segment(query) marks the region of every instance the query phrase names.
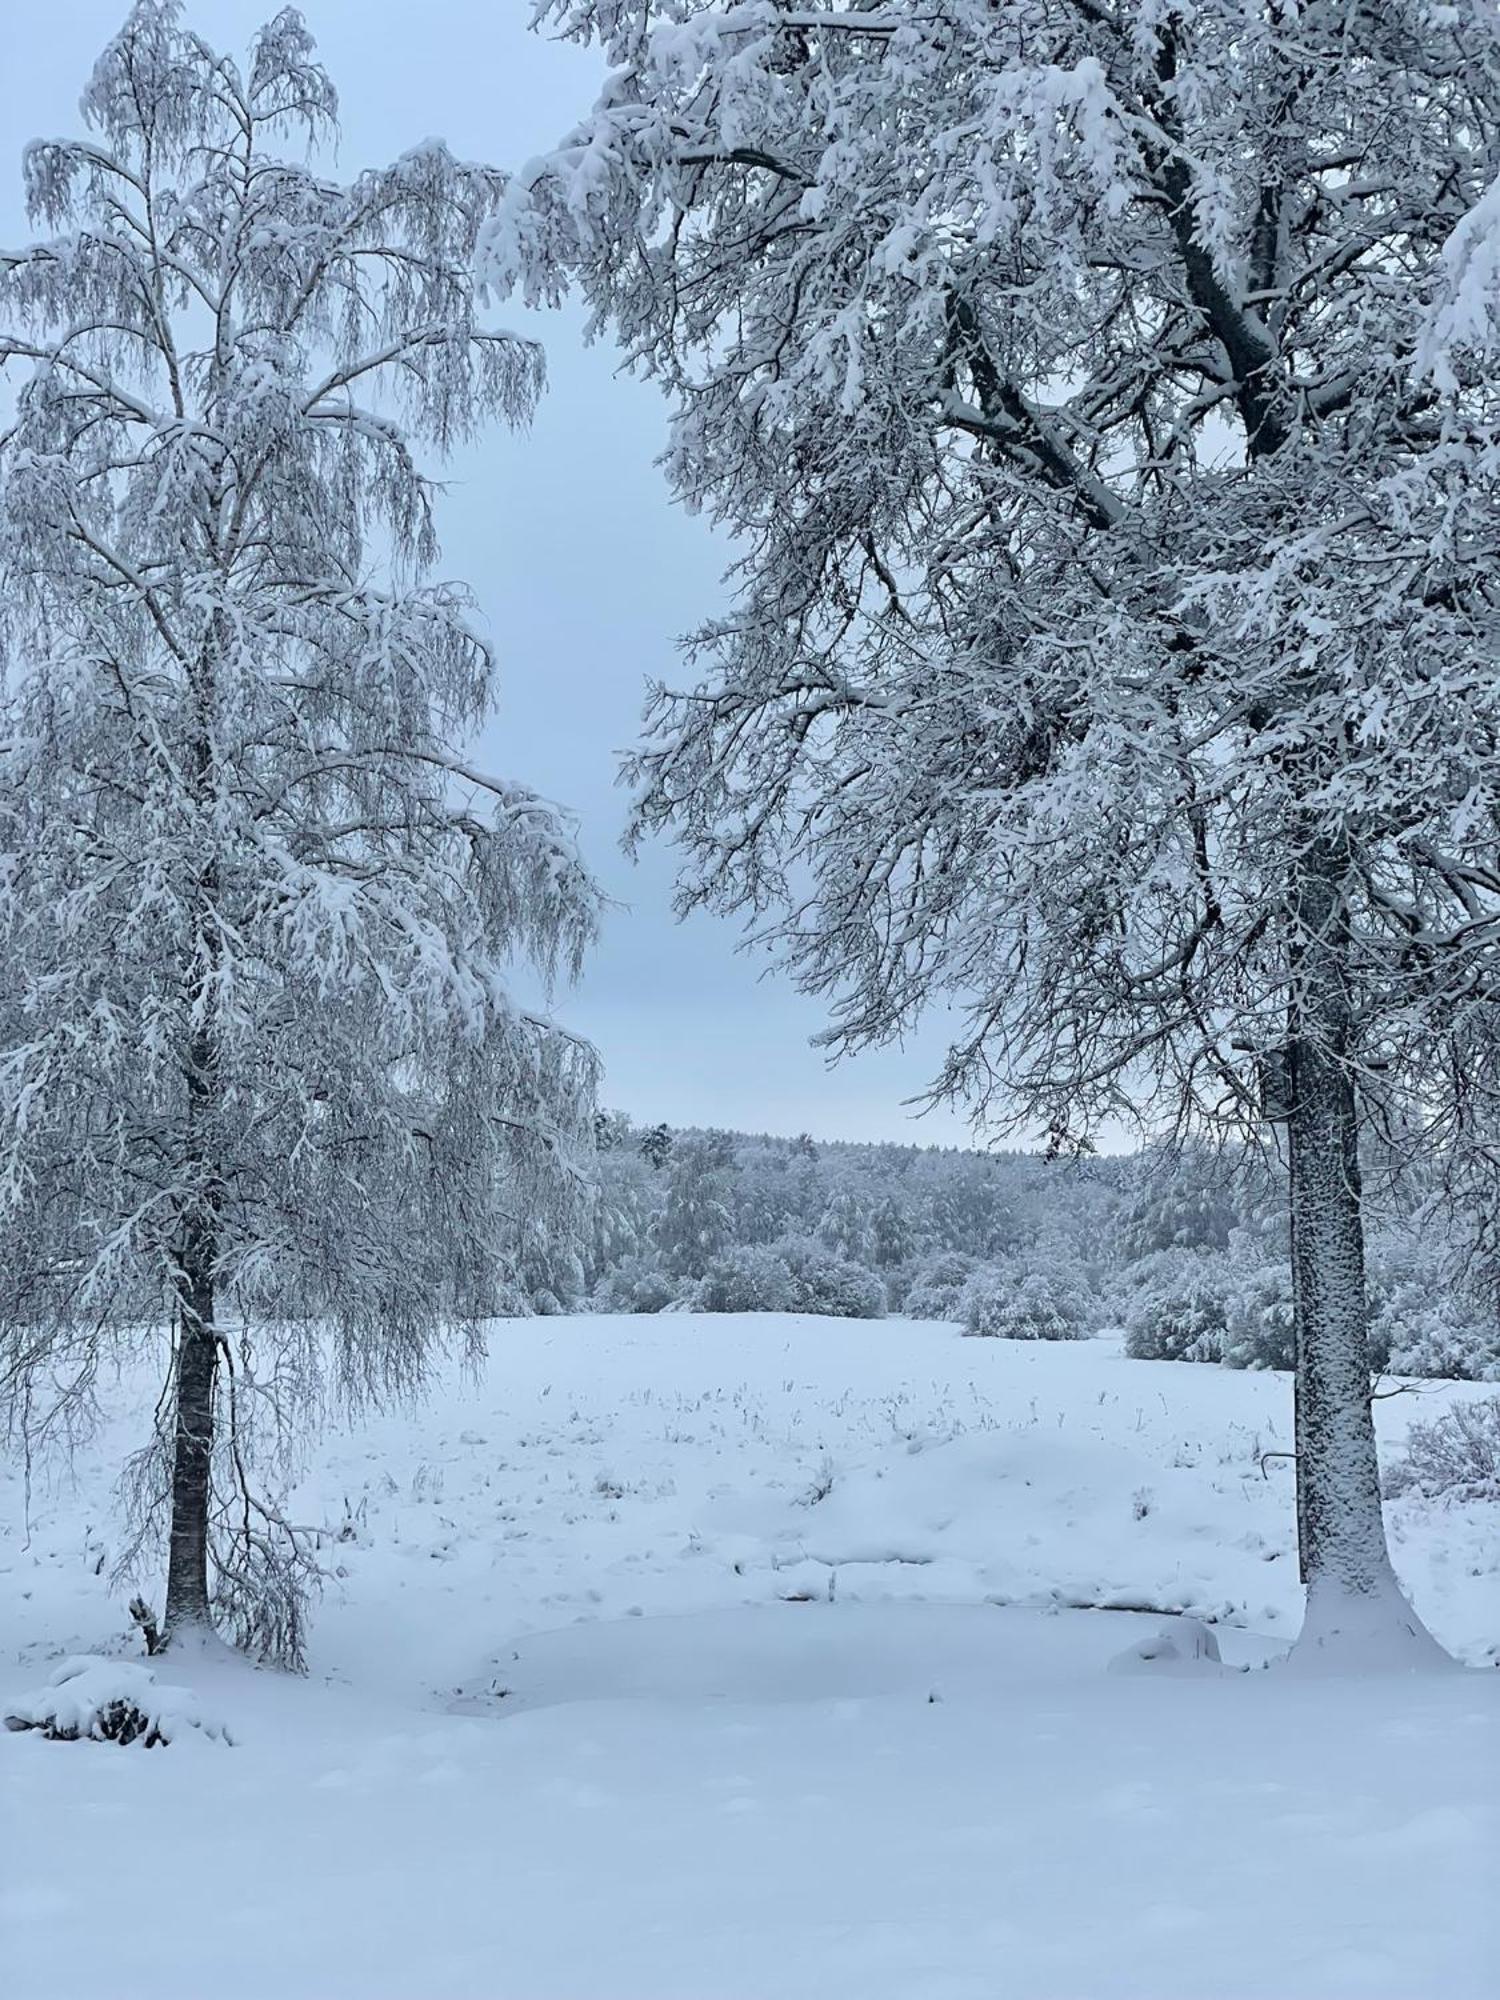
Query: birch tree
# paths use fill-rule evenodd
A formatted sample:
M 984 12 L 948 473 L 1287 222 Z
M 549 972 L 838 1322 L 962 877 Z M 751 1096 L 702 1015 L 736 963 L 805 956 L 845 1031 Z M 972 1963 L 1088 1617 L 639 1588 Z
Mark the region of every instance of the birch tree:
M 335 131 L 336 98 L 298 14 L 279 13 L 240 66 L 193 35 L 170 0 L 140 0 L 96 67 L 82 102 L 88 137 L 35 143 L 25 154 L 26 199 L 43 238 L 0 259 L 0 353 L 15 399 L 0 445 L 0 625 L 8 679 L 0 754 L 0 921 L 6 968 L 0 1039 L 0 1337 L 6 1386 L 34 1413 L 75 1401 L 114 1344 L 173 1325 L 157 1499 L 169 1518 L 164 1639 L 225 1617 L 240 1637 L 286 1656 L 300 1647 L 296 1539 L 244 1478 L 245 1425 L 286 1387 L 316 1386 L 329 1352 L 346 1387 L 407 1388 L 447 1323 L 468 1327 L 515 1299 L 508 1273 L 577 1220 L 593 1110 L 592 1052 L 508 991 L 507 961 L 527 960 L 543 982 L 575 972 L 597 909 L 566 820 L 531 792 L 467 763 L 458 746 L 492 710 L 493 664 L 462 587 L 435 579 L 434 486 L 416 456 L 527 416 L 543 379 L 535 347 L 477 318 L 469 262 L 501 180 L 430 143 L 345 185 L 319 175 L 315 157 Z
M 595 110 L 514 185 L 484 245 L 492 283 L 543 300 L 574 286 L 672 406 L 666 468 L 676 494 L 738 539 L 731 608 L 697 635 L 684 683 L 655 690 L 634 771 L 638 832 L 670 831 L 684 847 L 681 901 L 748 916 L 806 990 L 828 997 L 834 1051 L 891 1039 L 940 995 L 967 1010 L 935 1090 L 1069 1144 L 1125 1116 L 1153 1131 L 1285 1123 L 1296 1280 L 1300 1518 L 1309 1597 L 1302 1657 L 1426 1657 L 1432 1646 L 1394 1583 L 1383 1530 L 1367 1372 L 1360 1139 L 1369 1126 L 1485 1170 L 1495 1157 L 1500 681 L 1496 673 L 1497 390 L 1479 359 L 1494 281 L 1491 224 L 1467 220 L 1500 166 L 1500 28 L 1488 3 L 1183 0 L 540 0 L 538 22 L 603 49 L 611 74 Z

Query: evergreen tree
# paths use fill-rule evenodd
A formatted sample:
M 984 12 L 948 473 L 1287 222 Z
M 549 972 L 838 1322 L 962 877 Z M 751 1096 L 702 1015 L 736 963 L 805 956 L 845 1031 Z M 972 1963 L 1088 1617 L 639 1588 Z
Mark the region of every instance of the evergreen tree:
M 674 1276 L 701 1278 L 711 1261 L 728 1248 L 733 1240 L 733 1227 L 728 1202 L 727 1158 L 721 1141 L 693 1135 L 673 1145 L 665 1204 L 656 1225 L 655 1242 L 663 1267 Z

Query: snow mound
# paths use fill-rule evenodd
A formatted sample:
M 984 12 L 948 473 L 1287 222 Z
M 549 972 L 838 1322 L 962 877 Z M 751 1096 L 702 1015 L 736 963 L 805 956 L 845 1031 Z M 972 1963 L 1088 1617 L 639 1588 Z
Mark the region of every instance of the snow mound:
M 1221 1672 L 1223 1668 L 1218 1642 L 1213 1630 L 1200 1620 L 1181 1616 L 1117 1656 L 1110 1663 L 1110 1672 L 1137 1672 L 1149 1670 Z
M 224 1721 L 206 1710 L 192 1689 L 157 1682 L 155 1671 L 140 1664 L 88 1655 L 70 1657 L 53 1673 L 44 1689 L 18 1697 L 6 1708 L 5 1727 L 12 1731 L 35 1729 L 52 1741 L 96 1740 L 129 1744 L 137 1741 L 147 1748 L 170 1743 L 189 1730 L 231 1744 L 233 1740 Z

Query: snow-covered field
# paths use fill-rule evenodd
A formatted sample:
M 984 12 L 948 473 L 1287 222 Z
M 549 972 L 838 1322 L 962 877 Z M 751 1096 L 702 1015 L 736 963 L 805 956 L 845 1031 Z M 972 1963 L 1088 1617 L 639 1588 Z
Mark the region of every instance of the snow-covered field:
M 544 1319 L 498 1325 L 483 1379 L 446 1378 L 424 1406 L 324 1430 L 290 1511 L 329 1530 L 307 1680 L 190 1659 L 163 1668 L 228 1723 L 233 1745 L 191 1731 L 152 1751 L 0 1734 L 0 1989 L 12 2000 L 951 2000 L 1202 1996 L 1202 2000 L 1493 1996 L 1500 1974 L 1496 1905 L 1500 1674 L 1334 1681 L 1231 1668 L 1276 1656 L 1297 1626 L 1290 1465 L 1287 1379 L 1124 1360 L 1110 1341 L 1050 1347 L 961 1340 L 951 1326 L 770 1316 Z M 135 1649 L 108 1571 L 115 1541 L 111 1465 L 143 1429 L 143 1406 L 69 1479 L 34 1468 L 28 1515 L 21 1467 L 0 1470 L 0 1706 L 42 1683 L 63 1654 Z M 1500 1510 L 1401 1500 L 1389 1510 L 1398 1568 L 1439 1637 L 1479 1668 L 1500 1649 Z M 1212 1622 L 1228 1667 L 1113 1665 L 1180 1611 Z M 1378 1406 L 1386 1440 L 1466 1389 L 1432 1386 Z

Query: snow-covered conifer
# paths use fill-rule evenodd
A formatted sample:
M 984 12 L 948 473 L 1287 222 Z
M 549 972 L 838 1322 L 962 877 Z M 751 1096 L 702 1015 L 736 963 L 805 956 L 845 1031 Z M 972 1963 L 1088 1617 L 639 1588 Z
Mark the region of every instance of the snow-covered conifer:
M 171 1522 L 165 1625 L 176 1634 L 219 1613 L 274 1650 L 297 1650 L 295 1600 L 273 1591 L 281 1524 L 230 1485 L 243 1461 L 241 1426 L 277 1385 L 314 1370 L 329 1342 L 348 1383 L 374 1390 L 412 1382 L 445 1321 L 472 1324 L 509 1295 L 511 1276 L 570 1233 L 592 1121 L 593 1053 L 509 993 L 508 960 L 568 976 L 593 932 L 597 904 L 565 819 L 524 787 L 474 769 L 458 747 L 491 708 L 493 664 L 462 587 L 434 579 L 433 487 L 415 455 L 526 417 L 542 381 L 539 353 L 477 319 L 469 263 L 502 181 L 431 143 L 343 184 L 313 164 L 334 129 L 336 96 L 296 12 L 277 14 L 241 67 L 190 33 L 172 0 L 139 0 L 87 85 L 84 139 L 34 143 L 24 159 L 29 212 L 46 237 L 0 259 L 0 350 L 17 398 L 0 446 L 0 617 L 8 679 L 0 755 L 0 927 L 7 969 L 0 1040 L 0 1327 L 7 1384 L 31 1397 L 83 1386 L 109 1334 L 171 1320 L 174 1356 L 155 1493 Z

